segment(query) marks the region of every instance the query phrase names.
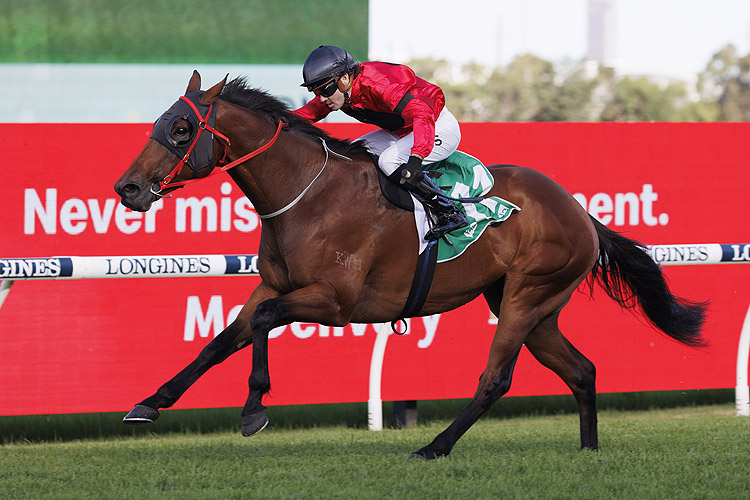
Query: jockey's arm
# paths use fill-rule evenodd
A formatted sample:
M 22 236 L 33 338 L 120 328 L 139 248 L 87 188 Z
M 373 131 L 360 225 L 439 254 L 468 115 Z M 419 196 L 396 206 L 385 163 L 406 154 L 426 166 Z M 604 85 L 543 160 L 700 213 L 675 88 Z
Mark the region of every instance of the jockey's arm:
M 411 151 L 411 155 L 418 156 L 423 159 L 428 156 L 434 147 L 435 135 L 435 124 L 433 110 L 424 102 L 416 98 L 410 100 L 401 113 L 406 123 L 412 123 L 414 142 Z
M 309 122 L 313 123 L 323 119 L 330 113 L 330 109 L 316 96 L 303 106 L 297 109 L 292 111 L 292 113 L 298 115 Z

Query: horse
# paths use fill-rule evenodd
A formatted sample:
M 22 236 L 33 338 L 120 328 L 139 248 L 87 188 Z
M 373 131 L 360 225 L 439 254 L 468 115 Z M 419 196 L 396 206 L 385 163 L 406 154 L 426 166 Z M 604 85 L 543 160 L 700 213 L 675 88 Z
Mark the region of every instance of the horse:
M 241 414 L 241 433 L 248 437 L 265 429 L 269 419 L 261 398 L 269 391 L 268 342 L 270 329 L 298 321 L 342 327 L 350 322 L 379 323 L 397 320 L 404 306 L 417 262 L 418 238 L 413 215 L 384 199 L 372 158 L 362 143 L 337 139 L 291 113 L 287 106 L 266 92 L 250 87 L 243 76 L 227 82 L 228 76 L 204 92 L 197 70 L 191 77 L 185 93 L 156 124 L 151 138 L 114 186 L 122 204 L 135 211 L 146 211 L 162 195 L 224 170 L 253 204 L 263 223 L 257 259 L 261 280 L 234 321 L 205 347 L 193 361 L 125 416 L 125 423 L 149 423 L 159 418 L 159 409 L 171 407 L 191 385 L 210 368 L 246 346 L 253 345 L 248 397 Z M 487 362 L 473 398 L 452 423 L 429 444 L 410 454 L 409 458 L 432 459 L 449 454 L 458 440 L 510 387 L 515 363 L 523 344 L 539 362 L 557 374 L 571 390 L 578 404 L 581 448 L 598 450 L 595 366 L 568 341 L 557 324 L 561 312 L 579 285 L 592 289 L 597 284 L 622 307 L 638 309 L 658 331 L 689 347 L 707 345 L 701 333 L 708 303 L 689 301 L 672 294 L 660 267 L 645 253 L 643 245 L 608 228 L 589 215 L 563 187 L 535 169 L 504 165 L 488 167 L 495 182 L 488 196 L 499 196 L 522 208 L 506 221 L 488 228 L 460 257 L 437 264 L 431 288 L 423 306 L 411 316 L 433 315 L 457 308 L 482 294 L 498 320 Z M 347 268 L 336 262 L 340 251 L 355 256 L 362 265 Z

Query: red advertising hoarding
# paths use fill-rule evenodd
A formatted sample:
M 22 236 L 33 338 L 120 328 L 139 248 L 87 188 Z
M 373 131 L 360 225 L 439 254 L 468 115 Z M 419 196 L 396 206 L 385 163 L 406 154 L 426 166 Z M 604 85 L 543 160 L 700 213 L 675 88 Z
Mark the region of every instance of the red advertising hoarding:
M 0 312 L 0 415 L 127 410 L 184 367 L 232 318 L 260 279 L 253 277 L 175 278 L 16 282 Z M 188 186 L 143 215 L 121 207 L 112 187 L 150 136 L 149 124 L 0 124 L 4 179 L 0 186 L 0 259 L 16 257 L 257 253 L 261 223 L 251 205 L 225 175 Z M 746 191 L 749 124 L 616 123 L 608 124 L 554 123 L 493 124 L 463 123 L 461 148 L 486 162 L 523 165 L 543 171 L 569 190 L 591 212 L 610 227 L 645 243 L 750 243 Z M 621 309 L 602 294 L 576 293 L 560 318 L 562 331 L 597 367 L 599 393 L 733 387 L 738 336 L 750 301 L 750 266 L 731 264 L 665 268 L 674 292 L 692 299 L 713 301 L 704 333 L 712 346 L 693 350 L 659 335 L 641 319 Z M 470 398 L 485 364 L 495 322 L 481 298 L 456 311 L 412 320 L 408 335 L 389 338 L 383 370 L 383 400 Z M 265 401 L 271 405 L 363 401 L 367 400 L 369 364 L 377 329 L 371 325 L 350 325 L 339 329 L 315 324 L 294 324 L 274 331 L 268 347 L 272 389 Z M 250 347 L 211 370 L 189 390 L 175 408 L 242 406 L 246 398 L 252 351 Z M 567 387 L 523 350 L 516 369 L 510 396 L 568 393 Z M 330 124 L 325 127 L 340 137 L 355 137 L 370 129 L 358 124 Z

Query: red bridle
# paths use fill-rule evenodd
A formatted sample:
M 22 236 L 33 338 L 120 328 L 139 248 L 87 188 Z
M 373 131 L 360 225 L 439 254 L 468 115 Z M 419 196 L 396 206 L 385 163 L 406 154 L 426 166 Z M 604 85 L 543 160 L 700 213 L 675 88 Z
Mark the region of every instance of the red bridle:
M 205 117 L 201 115 L 194 103 L 189 99 L 182 95 L 179 99 L 187 103 L 193 111 L 199 120 L 199 128 L 186 154 L 172 170 L 159 184 L 159 192 L 152 191 L 152 193 L 162 196 L 160 192 L 167 188 L 178 188 L 190 183 L 205 179 L 234 167 L 260 154 L 272 146 L 277 139 L 282 129 L 287 123 L 280 121 L 274 136 L 267 143 L 255 150 L 227 164 L 224 164 L 229 146 L 231 146 L 231 142 L 229 138 L 214 128 L 207 124 L 208 118 L 211 114 L 213 104 L 210 105 Z M 221 160 L 217 164 L 213 166 L 213 170 L 207 176 L 196 179 L 190 179 L 173 183 L 172 180 L 181 173 L 183 166 L 188 162 L 190 155 L 198 141 L 198 140 L 204 128 L 224 141 L 224 154 Z

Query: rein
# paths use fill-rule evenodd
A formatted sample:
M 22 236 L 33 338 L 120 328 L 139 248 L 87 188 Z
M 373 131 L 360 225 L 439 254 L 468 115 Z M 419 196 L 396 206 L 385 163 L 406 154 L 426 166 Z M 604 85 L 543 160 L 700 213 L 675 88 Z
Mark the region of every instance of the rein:
M 187 103 L 199 119 L 199 127 L 195 137 L 184 157 L 180 161 L 164 179 L 159 182 L 159 191 L 154 191 L 153 186 L 150 190 L 152 194 L 162 197 L 168 196 L 161 192 L 167 188 L 177 188 L 200 180 L 207 179 L 212 176 L 226 171 L 262 153 L 272 146 L 278 138 L 283 127 L 289 125 L 281 120 L 274 135 L 267 143 L 255 150 L 227 164 L 222 164 L 225 160 L 229 146 L 231 146 L 231 140 L 226 136 L 214 128 L 207 124 L 208 118 L 211 114 L 213 104 L 211 104 L 205 117 L 201 115 L 199 111 L 193 102 L 185 96 L 181 96 L 179 99 Z M 197 179 L 190 179 L 173 183 L 171 182 L 175 177 L 181 173 L 182 169 L 187 162 L 204 129 L 207 130 L 224 141 L 224 155 L 222 159 L 207 176 Z

